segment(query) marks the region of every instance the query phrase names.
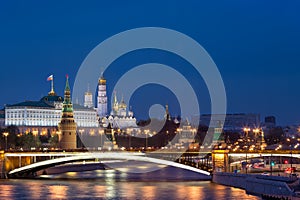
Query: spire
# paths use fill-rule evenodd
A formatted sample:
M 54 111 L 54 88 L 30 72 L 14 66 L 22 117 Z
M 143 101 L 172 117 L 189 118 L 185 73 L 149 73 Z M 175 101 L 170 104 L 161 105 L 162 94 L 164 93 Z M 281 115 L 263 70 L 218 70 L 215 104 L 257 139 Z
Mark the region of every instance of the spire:
M 117 102 L 117 98 L 116 91 L 114 91 L 114 104 L 115 104 L 119 103 Z
M 121 103 L 124 103 L 125 105 L 124 96 L 122 93 Z
M 166 106 L 165 117 L 166 120 L 171 120 L 168 107 L 168 103 Z
M 85 95 L 92 95 L 92 93 L 90 91 L 90 86 L 88 82 L 87 91 L 86 90 Z
M 73 112 L 73 109 L 71 99 L 71 95 L 69 83 L 69 77 L 70 76 L 66 75 L 66 84 L 64 94 L 63 110 L 63 112 Z
M 69 80 L 68 82 L 69 78 L 68 73 L 66 76 L 66 81 L 65 92 L 68 91 L 70 91 Z
M 90 91 L 89 83 L 88 82 L 87 92 L 85 92 L 84 99 L 84 107 L 92 108 L 93 106 L 93 96 L 91 92 Z
M 113 105 L 114 115 L 117 115 L 118 114 L 119 106 L 117 99 L 116 91 L 114 91 L 114 100 Z

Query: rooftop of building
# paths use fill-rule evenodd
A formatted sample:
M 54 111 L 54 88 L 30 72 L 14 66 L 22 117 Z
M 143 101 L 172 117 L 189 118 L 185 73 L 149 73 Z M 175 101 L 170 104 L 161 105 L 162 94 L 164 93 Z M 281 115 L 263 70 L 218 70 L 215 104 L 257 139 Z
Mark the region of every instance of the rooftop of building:
M 6 105 L 6 107 L 35 107 L 47 108 L 51 108 L 55 107 L 49 104 L 44 101 L 23 101 L 25 102 L 15 103 L 17 104 Z
M 64 98 L 60 96 L 56 95 L 52 96 L 54 95 L 48 95 L 43 97 L 39 100 L 45 102 L 52 102 L 50 103 L 57 102 L 63 102 Z
M 73 104 L 73 109 L 76 110 L 87 110 L 85 111 L 95 110 L 93 108 L 89 108 L 81 105 L 79 104 Z

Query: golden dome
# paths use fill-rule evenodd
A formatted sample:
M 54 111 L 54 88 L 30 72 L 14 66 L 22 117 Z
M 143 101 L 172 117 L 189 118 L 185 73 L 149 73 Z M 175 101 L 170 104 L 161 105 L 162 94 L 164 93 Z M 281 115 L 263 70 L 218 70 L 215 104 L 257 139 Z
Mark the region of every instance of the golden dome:
M 105 85 L 106 83 L 106 78 L 105 80 L 103 76 L 102 75 L 98 82 L 100 85 Z
M 126 109 L 127 107 L 127 106 L 122 96 L 122 99 L 119 105 L 119 108 L 122 108 Z

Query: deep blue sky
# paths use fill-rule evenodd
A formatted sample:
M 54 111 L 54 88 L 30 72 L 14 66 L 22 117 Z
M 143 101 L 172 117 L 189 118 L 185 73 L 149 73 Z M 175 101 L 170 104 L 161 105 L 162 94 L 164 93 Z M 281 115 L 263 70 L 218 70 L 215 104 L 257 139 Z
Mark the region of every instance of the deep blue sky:
M 63 95 L 63 91 L 66 73 L 70 74 L 70 81 L 72 85 L 78 69 L 86 56 L 99 43 L 111 36 L 125 30 L 140 27 L 154 26 L 173 29 L 181 32 L 193 38 L 207 50 L 220 70 L 226 88 L 229 113 L 239 113 L 243 112 L 260 113 L 262 117 L 269 115 L 275 115 L 280 125 L 300 123 L 300 92 L 299 88 L 300 70 L 300 1 L 295 0 L 287 1 L 238 0 L 224 1 L 211 1 L 203 3 L 196 1 L 173 1 L 166 1 L 109 1 L 105 3 L 98 1 L 50 1 L 46 2 L 34 1 L 9 1 L 0 3 L 0 63 L 1 69 L 0 80 L 1 90 L 0 105 L 16 103 L 25 100 L 36 100 L 47 94 L 50 86 L 46 79 L 50 74 L 54 74 L 57 94 Z M 134 95 L 142 97 L 143 92 L 148 94 L 152 90 L 141 89 Z M 123 58 L 124 63 L 121 58 L 118 62 L 122 65 L 130 63 L 130 59 Z M 199 88 L 200 96 L 208 96 L 207 90 Z M 115 77 L 112 72 L 105 75 L 113 82 Z M 204 104 L 203 112 L 210 112 L 209 104 Z M 167 63 L 172 62 L 172 58 L 162 56 Z M 143 107 L 136 101 L 132 100 L 132 104 L 138 107 Z M 173 100 L 163 100 L 169 103 Z

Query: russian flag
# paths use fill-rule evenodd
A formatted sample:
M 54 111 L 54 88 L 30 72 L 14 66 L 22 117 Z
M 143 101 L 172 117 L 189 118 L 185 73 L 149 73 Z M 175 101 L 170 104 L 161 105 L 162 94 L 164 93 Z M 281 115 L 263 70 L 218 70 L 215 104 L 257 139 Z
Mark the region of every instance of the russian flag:
M 47 79 L 47 81 L 52 81 L 53 79 L 53 75 L 50 75 Z

